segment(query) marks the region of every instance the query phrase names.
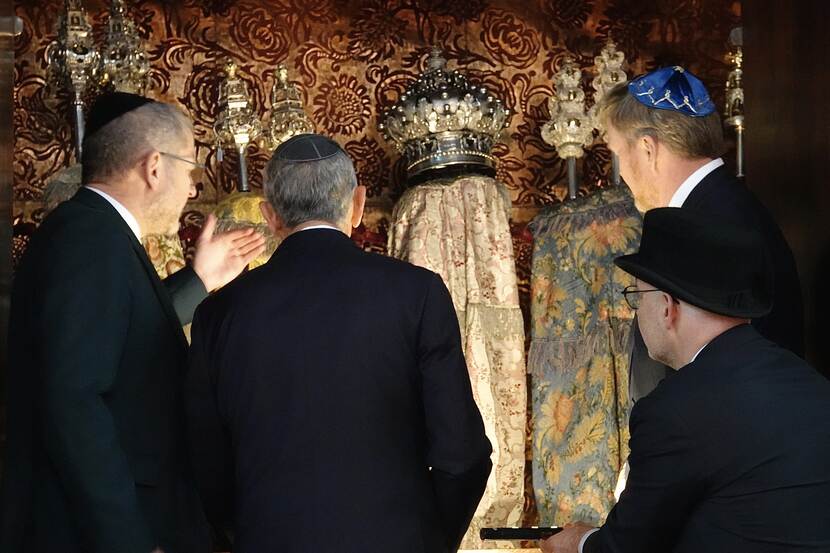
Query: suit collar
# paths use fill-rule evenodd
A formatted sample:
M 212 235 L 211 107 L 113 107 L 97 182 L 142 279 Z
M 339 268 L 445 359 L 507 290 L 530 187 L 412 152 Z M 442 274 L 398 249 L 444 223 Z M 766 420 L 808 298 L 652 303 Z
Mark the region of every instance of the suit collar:
M 726 165 L 721 165 L 712 171 L 702 179 L 698 185 L 691 191 L 687 198 L 683 203 L 682 207 L 690 208 L 695 208 L 710 194 L 720 186 L 723 182 L 734 178 L 730 173 Z
M 140 245 L 140 241 L 127 222 L 118 211 L 110 202 L 97 192 L 90 189 L 83 185 L 73 197 L 72 200 L 82 204 L 87 207 L 106 214 L 116 223 L 120 230 L 128 234 L 136 243 Z
M 144 247 L 128 224 L 115 208 L 103 197 L 97 193 L 85 187 L 81 187 L 72 199 L 94 210 L 107 214 L 114 225 L 129 238 L 134 251 L 141 262 L 158 298 L 162 308 L 178 336 L 186 352 L 188 345 L 181 326 L 181 322 L 176 313 L 169 292 L 156 271 Z
M 715 358 L 725 356 L 732 356 L 737 352 L 745 348 L 748 343 L 755 340 L 764 339 L 749 323 L 736 326 L 724 332 L 713 339 L 700 351 L 695 359 L 686 366 L 689 367 L 696 364 L 705 363 Z
M 310 249 L 312 252 L 336 249 L 341 250 L 352 250 L 357 248 L 351 238 L 341 231 L 336 229 L 322 228 L 315 228 L 306 230 L 289 235 L 278 247 L 268 264 L 279 265 L 281 259 L 285 259 L 297 254 L 306 255 Z
M 91 190 L 102 197 L 109 202 L 118 213 L 125 221 L 136 236 L 140 242 L 142 238 L 142 235 L 140 225 L 134 215 L 122 204 L 116 199 L 105 192 L 97 188 L 89 186 L 83 187 Z
M 721 158 L 716 158 L 705 164 L 700 167 L 687 177 L 683 183 L 678 188 L 673 195 L 669 202 L 668 207 L 682 207 L 685 201 L 698 185 L 711 173 L 725 164 Z

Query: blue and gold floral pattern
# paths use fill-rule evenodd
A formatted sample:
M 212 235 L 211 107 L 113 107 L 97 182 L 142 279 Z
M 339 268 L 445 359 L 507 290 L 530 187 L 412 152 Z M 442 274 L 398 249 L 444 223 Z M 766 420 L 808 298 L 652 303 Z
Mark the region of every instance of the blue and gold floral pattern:
M 532 386 L 532 466 L 534 491 L 541 524 L 562 524 L 576 519 L 600 525 L 613 504 L 616 479 L 627 455 L 627 424 L 628 340 L 633 314 L 618 291 L 633 282 L 630 277 L 614 266 L 614 257 L 636 251 L 640 242 L 641 218 L 626 187 L 604 189 L 592 195 L 558 205 L 539 214 L 530 225 L 534 238 L 531 285 L 532 339 L 528 362 Z

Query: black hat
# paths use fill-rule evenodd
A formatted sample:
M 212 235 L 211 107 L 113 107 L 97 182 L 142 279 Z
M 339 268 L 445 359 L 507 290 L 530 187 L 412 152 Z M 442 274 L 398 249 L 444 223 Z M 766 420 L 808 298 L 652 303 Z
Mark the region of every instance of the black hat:
M 86 121 L 85 130 L 86 136 L 90 136 L 115 119 L 146 104 L 155 102 L 154 100 L 141 96 L 133 94 L 121 92 L 108 92 L 99 96 L 95 101 L 90 110 Z
M 304 134 L 296 135 L 292 137 L 278 146 L 273 153 L 272 157 L 278 159 L 289 162 L 300 162 L 317 161 L 329 158 L 343 151 L 339 144 L 330 138 L 317 134 L 310 134 Z
M 682 301 L 714 313 L 741 318 L 756 318 L 768 314 L 772 307 L 773 275 L 771 265 L 759 232 L 732 223 L 709 214 L 686 208 L 665 207 L 650 210 L 644 216 L 642 237 L 639 252 L 615 258 L 615 264 L 626 272 Z

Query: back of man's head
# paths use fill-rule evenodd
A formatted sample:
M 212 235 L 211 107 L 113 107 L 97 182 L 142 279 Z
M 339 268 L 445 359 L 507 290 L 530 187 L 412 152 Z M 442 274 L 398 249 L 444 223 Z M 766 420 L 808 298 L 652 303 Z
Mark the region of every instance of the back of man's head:
M 349 213 L 349 208 L 357 182 L 356 174 L 351 159 L 334 141 L 321 135 L 297 135 L 276 149 L 265 170 L 264 190 L 266 198 L 287 228 L 294 228 L 308 221 L 323 221 L 335 224 L 341 224 Z
M 185 142 L 192 133 L 192 122 L 186 114 L 173 105 L 160 102 L 148 102 L 113 119 L 85 136 L 83 143 L 82 164 L 82 184 L 105 181 L 122 174 L 133 167 L 144 156 L 153 150 L 175 153 L 175 151 L 186 146 Z
M 648 107 L 639 101 L 631 94 L 627 83 L 621 83 L 612 88 L 602 99 L 598 107 L 599 120 L 602 127 L 606 128 L 610 125 L 630 141 L 648 135 L 665 145 L 676 154 L 689 159 L 716 158 L 722 155 L 725 150 L 723 134 L 720 118 L 716 111 L 701 117 L 694 117 L 675 111 Z

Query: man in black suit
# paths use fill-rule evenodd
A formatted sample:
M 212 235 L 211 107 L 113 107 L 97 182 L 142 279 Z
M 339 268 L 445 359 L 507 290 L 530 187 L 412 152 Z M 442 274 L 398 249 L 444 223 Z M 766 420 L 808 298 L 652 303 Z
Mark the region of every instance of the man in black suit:
M 619 157 L 621 175 L 633 192 L 637 205 L 642 211 L 661 206 L 691 208 L 720 215 L 728 220 L 754 228 L 760 233 L 775 268 L 775 287 L 773 308 L 769 314 L 754 320 L 752 324 L 763 336 L 803 357 L 804 351 L 803 307 L 800 283 L 794 258 L 782 233 L 769 212 L 725 166 L 720 156 L 725 149 L 720 119 L 703 84 L 692 74 L 679 67 L 666 67 L 611 89 L 599 108 L 608 147 Z M 671 371 L 665 366 L 650 359 L 639 334 L 635 332 L 630 374 L 630 393 L 634 401 L 646 395 Z
M 361 251 L 348 237 L 364 213 L 365 187 L 358 186 L 352 162 L 336 142 L 318 135 L 299 135 L 278 146 L 266 170 L 264 215 L 275 234 L 285 238 L 267 264 L 251 271 L 201 304 L 194 317 L 190 369 L 187 377 L 186 403 L 196 476 L 209 519 L 219 525 L 233 526 L 235 553 L 289 553 L 333 550 L 343 553 L 394 551 L 434 553 L 456 551 L 483 493 L 491 467 L 491 449 L 473 396 L 462 350 L 457 319 L 449 294 L 439 275 L 397 260 Z
M 688 209 L 660 208 L 646 212 L 640 252 L 618 258 L 616 264 L 637 279 L 623 294 L 638 314 L 638 323 L 651 356 L 678 371 L 634 405 L 630 420 L 630 472 L 625 490 L 603 526 L 596 530 L 578 522 L 542 543 L 544 553 L 696 553 L 700 552 L 769 553 L 800 551 L 830 551 L 830 424 L 830 383 L 799 357 L 763 337 L 748 321 L 766 315 L 772 306 L 771 271 L 759 233 L 725 223 L 722 218 Z
M 0 511 L 0 552 L 149 553 L 158 548 L 167 553 L 208 553 L 209 541 L 186 450 L 181 389 L 187 358 L 187 344 L 182 328 L 209 290 L 230 281 L 264 247 L 262 238 L 243 231 L 213 236 L 214 220 L 210 219 L 200 239 L 194 263 L 161 282 L 139 241 L 142 233 L 165 233 L 177 230 L 179 216 L 195 184 L 190 172 L 197 166 L 191 122 L 178 108 L 133 95 L 117 93 L 101 97 L 91 109 L 84 141 L 83 180 L 85 186 L 48 216 L 34 236 L 22 260 L 14 282 L 11 309 L 8 385 L 8 433 Z

